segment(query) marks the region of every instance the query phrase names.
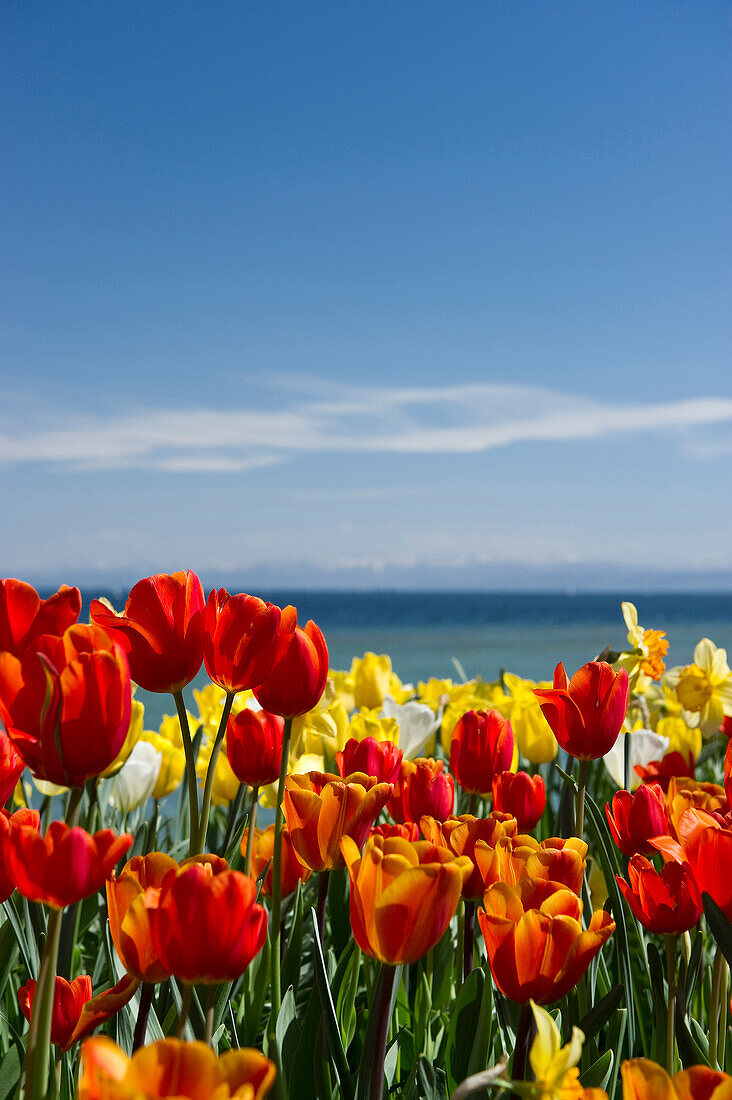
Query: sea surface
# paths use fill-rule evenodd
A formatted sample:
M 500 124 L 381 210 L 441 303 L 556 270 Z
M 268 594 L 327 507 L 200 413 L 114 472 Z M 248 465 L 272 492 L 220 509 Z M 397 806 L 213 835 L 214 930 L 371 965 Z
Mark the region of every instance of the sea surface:
M 342 592 L 288 590 L 256 593 L 278 604 L 294 603 L 301 623 L 312 617 L 324 632 L 329 649 L 331 668 L 348 669 L 353 658 L 369 650 L 391 655 L 394 670 L 404 682 L 416 683 L 431 676 L 463 679 L 455 661 L 469 678 L 477 675 L 492 681 L 504 670 L 535 679 L 551 679 L 556 663 L 562 659 L 569 674 L 608 647 L 621 650 L 628 642 L 620 604 L 626 598 L 635 603 L 642 627 L 665 630 L 670 643 L 667 666 L 690 663 L 697 641 L 704 636 L 732 652 L 732 593 L 711 594 L 552 593 Z M 146 726 L 150 729 L 164 712 L 171 713 L 171 699 L 139 693 L 146 705 Z M 123 607 L 127 592 L 106 593 L 118 611 Z M 88 613 L 88 600 L 97 593 L 85 593 L 84 618 Z M 207 679 L 203 670 L 193 686 L 202 686 Z

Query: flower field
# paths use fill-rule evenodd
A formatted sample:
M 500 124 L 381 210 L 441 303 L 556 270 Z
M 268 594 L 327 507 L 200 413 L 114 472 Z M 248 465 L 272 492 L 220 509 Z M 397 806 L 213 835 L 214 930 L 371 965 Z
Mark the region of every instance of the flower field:
M 21 580 L 0 581 L 0 1073 L 0 1100 L 141 1100 L 158 1097 L 324 1100 L 440 1100 L 504 1096 L 569 1100 L 727 1100 L 732 1097 L 729 969 L 732 951 L 732 679 L 725 651 L 703 637 L 682 667 L 666 668 L 668 642 L 660 623 L 644 629 L 631 603 L 621 605 L 629 641 L 621 653 L 597 647 L 580 669 L 565 669 L 559 653 L 540 684 L 504 672 L 498 680 L 401 682 L 388 656 L 366 653 L 345 670 L 330 669 L 326 639 L 316 624 L 251 595 L 204 590 L 191 571 L 142 579 L 120 611 L 98 598 L 82 624 L 80 590 L 65 586 L 45 601 Z M 143 692 L 167 694 L 170 712 L 154 730 L 146 724 Z M 203 665 L 211 683 L 183 698 Z

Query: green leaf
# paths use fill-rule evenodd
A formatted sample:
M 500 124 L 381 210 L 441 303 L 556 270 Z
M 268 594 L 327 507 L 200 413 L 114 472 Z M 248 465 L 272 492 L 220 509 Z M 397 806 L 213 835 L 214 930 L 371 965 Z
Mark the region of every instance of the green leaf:
M 609 1079 L 613 1068 L 614 1054 L 613 1050 L 608 1049 L 581 1075 L 580 1080 L 583 1087 L 587 1088 L 594 1087 L 603 1088 Z
M 598 1034 L 610 1018 L 618 1009 L 625 996 L 625 990 L 622 984 L 617 985 L 591 1009 L 578 1025 L 585 1035 L 585 1040 L 588 1041 Z
M 21 1075 L 22 1059 L 19 1047 L 14 1044 L 0 1061 L 0 1100 L 8 1100 L 17 1087 Z
M 682 1064 L 685 1069 L 701 1064 L 708 1064 L 709 1058 L 708 1044 L 699 1042 L 697 1037 L 692 1034 L 686 1019 L 677 1014 L 675 1022 L 675 1029 L 678 1051 Z
M 481 1005 L 486 978 L 482 968 L 475 968 L 465 981 L 459 993 L 448 1024 L 445 1057 L 445 1066 L 447 1073 L 449 1089 L 453 1090 L 468 1074 L 468 1068 L 474 1041 L 477 1036 L 481 1011 Z
M 334 981 L 334 987 L 336 991 L 336 1012 L 345 1050 L 347 1051 L 355 1034 L 357 1018 L 356 1008 L 361 960 L 361 953 L 353 940 L 353 950 L 345 952 L 342 958 L 348 956 L 344 972 L 340 977 L 337 972 Z
M 290 984 L 293 988 L 296 998 L 298 993 L 302 959 L 303 918 L 302 884 L 299 880 L 294 901 L 294 907 L 290 933 L 282 970 L 282 983 L 285 988 Z
M 468 1074 L 471 1075 L 487 1068 L 489 1051 L 491 1046 L 492 1034 L 493 1008 L 494 1004 L 492 979 L 486 975 L 481 999 L 480 1010 L 468 1066 Z
M 723 954 L 728 964 L 732 966 L 732 925 L 722 910 L 707 892 L 702 892 L 702 899 L 703 906 L 709 927 L 716 942 Z
M 354 1090 L 347 1059 L 339 1028 L 325 966 L 318 930 L 316 910 L 311 907 L 311 915 L 313 924 L 315 953 L 314 959 L 316 982 L 321 1002 L 325 1032 L 328 1042 L 328 1046 L 336 1068 L 343 1096 L 348 1100 L 354 1096 Z
M 291 985 L 287 990 L 283 999 L 276 1023 L 275 1032 L 279 1053 L 279 1061 L 285 1073 L 298 1043 L 300 1033 L 296 1018 L 296 1009 L 294 993 Z

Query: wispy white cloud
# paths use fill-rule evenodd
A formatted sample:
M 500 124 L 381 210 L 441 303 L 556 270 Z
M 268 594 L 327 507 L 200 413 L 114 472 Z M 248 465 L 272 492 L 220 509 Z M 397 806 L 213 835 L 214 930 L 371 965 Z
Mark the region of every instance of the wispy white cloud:
M 0 464 L 7 466 L 22 463 L 63 464 L 81 470 L 140 468 L 178 473 L 234 473 L 282 462 L 296 453 L 472 454 L 521 443 L 561 443 L 652 432 L 677 432 L 732 421 L 732 399 L 711 396 L 648 404 L 599 401 L 540 387 L 486 383 L 437 387 L 357 386 L 307 392 L 296 401 L 297 385 L 290 389 L 289 404 L 280 409 L 156 408 L 133 414 L 68 416 L 64 428 L 17 419 L 0 424 Z M 689 452 L 700 459 L 708 454 L 701 447 Z

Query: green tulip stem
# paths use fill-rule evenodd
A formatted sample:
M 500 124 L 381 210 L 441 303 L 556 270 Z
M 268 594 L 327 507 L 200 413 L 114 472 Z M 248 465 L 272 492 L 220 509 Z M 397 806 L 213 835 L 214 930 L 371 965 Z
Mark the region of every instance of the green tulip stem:
M 376 1024 L 374 1028 L 368 1100 L 383 1100 L 384 1068 L 393 988 L 397 967 L 383 962 L 375 992 L 373 1011 L 376 1013 Z
M 247 843 L 244 868 L 245 875 L 250 876 L 253 850 L 254 838 L 256 827 L 259 791 L 259 786 L 252 787 L 252 798 L 248 824 L 247 825 Z
M 57 961 L 61 932 L 62 910 L 53 908 L 49 914 L 46 941 L 33 1003 L 31 1026 L 31 1034 L 26 1051 L 25 1064 L 26 1078 L 24 1095 L 31 1100 L 44 1100 L 49 1091 L 49 1074 L 51 1062 L 51 1034 Z
M 172 693 L 175 702 L 184 748 L 189 802 L 190 824 L 190 835 L 188 855 L 191 856 L 197 853 L 198 828 L 199 817 L 197 777 L 191 736 L 182 691 L 178 690 Z
M 665 934 L 665 940 L 667 971 L 667 982 L 668 986 L 667 995 L 666 1058 L 666 1068 L 670 1077 L 674 1075 L 674 1062 L 675 1014 L 675 986 L 676 966 L 675 949 L 676 937 L 671 934 Z
M 585 760 L 579 760 L 578 783 L 578 789 L 577 793 L 575 833 L 579 839 L 583 839 L 584 825 L 585 796 L 589 767 L 589 761 Z
M 718 1044 L 720 1013 L 720 1000 L 722 980 L 722 971 L 724 963 L 724 956 L 718 947 L 713 966 L 709 1029 L 709 1048 L 710 1064 L 713 1069 L 718 1065 Z
M 180 1013 L 178 1019 L 176 1031 L 176 1038 L 183 1039 L 193 997 L 193 985 L 186 983 L 182 983 L 181 995 L 182 999 Z
M 283 803 L 286 775 L 289 758 L 289 749 L 292 727 L 292 718 L 285 718 L 284 724 L 282 748 L 276 807 L 274 844 L 272 867 L 272 909 L 271 938 L 272 1030 L 278 1017 L 281 1005 L 281 973 L 280 950 L 281 922 L 281 877 L 282 855 Z
M 225 734 L 233 702 L 236 694 L 227 692 L 216 737 L 208 764 L 205 781 L 197 841 L 197 852 L 203 852 L 205 848 L 211 802 L 213 784 L 217 762 Z

